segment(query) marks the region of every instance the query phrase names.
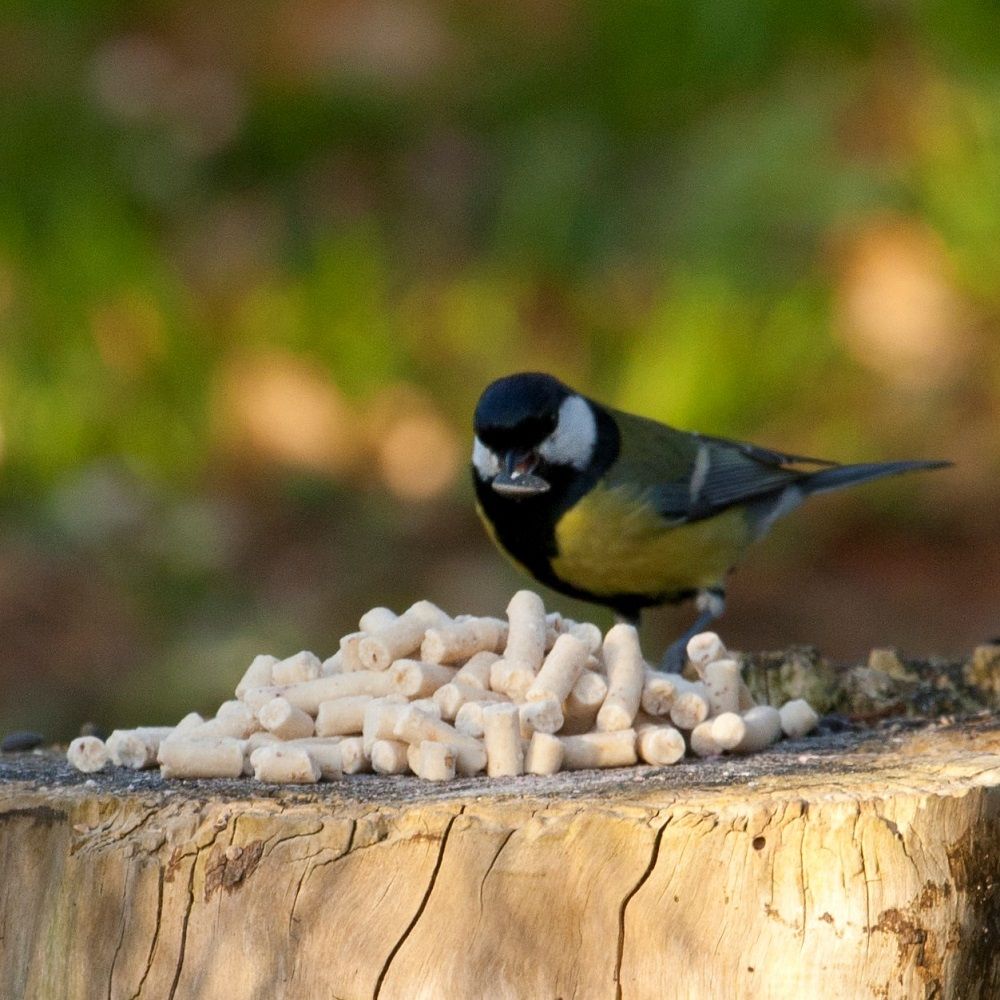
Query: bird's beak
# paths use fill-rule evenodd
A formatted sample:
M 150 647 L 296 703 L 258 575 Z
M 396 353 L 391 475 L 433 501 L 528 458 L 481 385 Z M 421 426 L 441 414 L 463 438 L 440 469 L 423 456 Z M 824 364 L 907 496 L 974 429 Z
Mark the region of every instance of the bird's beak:
M 504 496 L 517 497 L 535 496 L 547 492 L 550 488 L 550 483 L 542 477 L 532 474 L 540 459 L 536 452 L 511 450 L 504 457 L 504 469 L 494 477 L 491 485 L 494 490 Z

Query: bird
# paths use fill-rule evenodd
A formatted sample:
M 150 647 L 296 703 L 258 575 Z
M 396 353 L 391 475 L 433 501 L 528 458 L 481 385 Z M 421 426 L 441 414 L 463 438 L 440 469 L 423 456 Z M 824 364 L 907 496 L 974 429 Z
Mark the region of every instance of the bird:
M 519 372 L 495 380 L 482 391 L 473 415 L 472 473 L 478 513 L 491 539 L 522 571 L 555 591 L 612 609 L 617 620 L 638 625 L 643 609 L 693 599 L 698 614 L 689 628 L 668 648 L 660 668 L 677 672 L 683 667 L 687 640 L 710 626 L 725 610 L 726 579 L 748 547 L 808 497 L 892 475 L 949 466 L 948 461 L 918 460 L 846 464 L 777 451 L 749 443 L 682 430 L 599 403 L 544 372 Z

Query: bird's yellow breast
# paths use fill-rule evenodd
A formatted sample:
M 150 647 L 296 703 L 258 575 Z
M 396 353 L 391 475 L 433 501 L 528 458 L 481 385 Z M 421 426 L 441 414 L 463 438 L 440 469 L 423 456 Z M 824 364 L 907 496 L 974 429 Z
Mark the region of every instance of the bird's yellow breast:
M 633 594 L 666 595 L 720 584 L 751 540 L 751 531 L 742 510 L 734 508 L 703 520 L 673 525 L 663 519 L 640 493 L 625 486 L 610 487 L 600 483 L 564 514 L 555 527 L 557 554 L 550 563 L 559 578 L 596 595 Z

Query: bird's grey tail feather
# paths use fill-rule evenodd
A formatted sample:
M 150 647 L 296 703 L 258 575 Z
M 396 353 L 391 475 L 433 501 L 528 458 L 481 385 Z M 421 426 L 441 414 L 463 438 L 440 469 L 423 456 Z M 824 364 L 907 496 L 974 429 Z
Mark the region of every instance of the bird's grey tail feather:
M 800 481 L 799 485 L 806 495 L 812 495 L 862 483 L 879 478 L 913 471 L 934 469 L 946 467 L 954 464 L 948 461 L 927 461 L 917 460 L 845 465 L 841 465 L 821 470 Z

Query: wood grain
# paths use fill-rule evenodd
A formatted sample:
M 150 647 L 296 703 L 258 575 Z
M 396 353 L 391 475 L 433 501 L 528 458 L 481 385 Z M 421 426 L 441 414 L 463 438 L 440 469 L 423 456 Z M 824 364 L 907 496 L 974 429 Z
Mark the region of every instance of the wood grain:
M 753 758 L 501 780 L 469 779 L 441 788 L 410 779 L 364 776 L 314 790 L 263 790 L 248 780 L 164 784 L 157 774 L 101 773 L 90 784 L 52 757 L 0 757 L 0 997 L 36 1000 L 277 998 L 281 1000 L 463 998 L 662 998 L 943 997 L 986 1000 L 1000 994 L 1000 722 L 981 721 L 805 739 Z

